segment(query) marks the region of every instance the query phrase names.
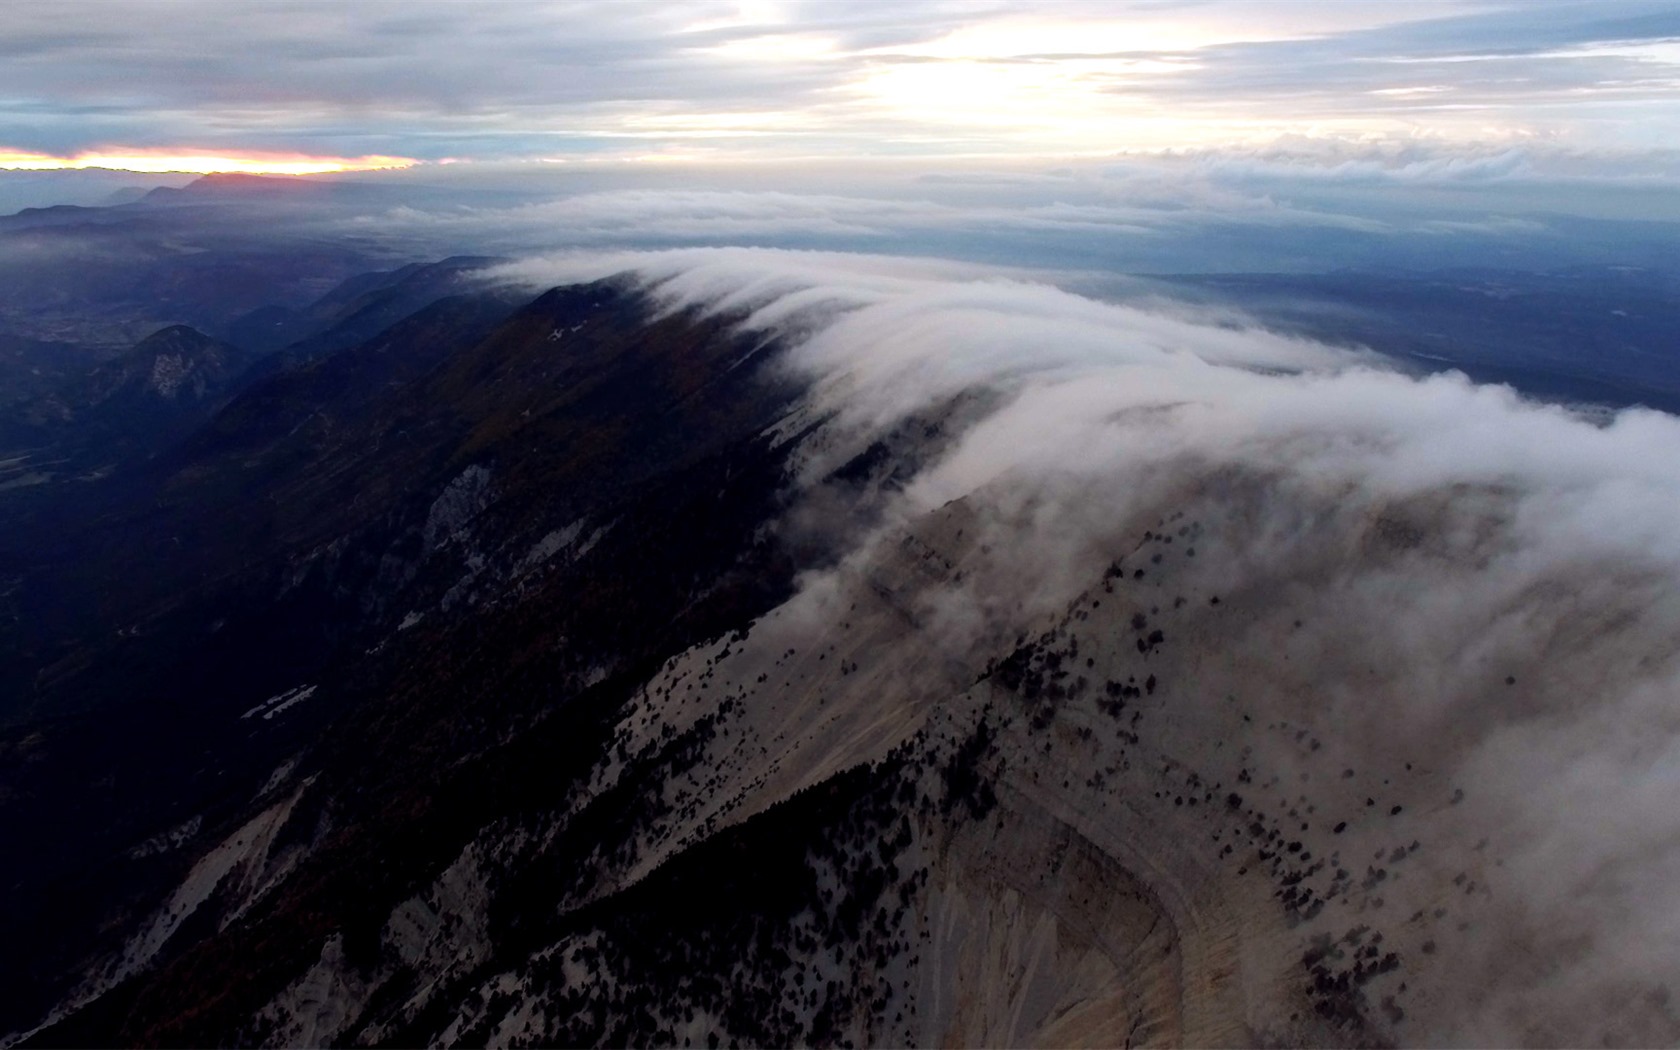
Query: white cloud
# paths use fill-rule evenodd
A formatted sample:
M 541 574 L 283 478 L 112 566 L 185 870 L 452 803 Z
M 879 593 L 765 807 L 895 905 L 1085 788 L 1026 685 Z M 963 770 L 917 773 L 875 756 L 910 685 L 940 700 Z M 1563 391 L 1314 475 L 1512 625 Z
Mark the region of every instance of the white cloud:
M 1244 665 L 1274 670 L 1244 683 L 1259 714 L 1313 726 L 1331 752 L 1362 768 L 1422 755 L 1470 799 L 1419 824 L 1433 860 L 1386 893 L 1399 916 L 1463 896 L 1451 874 L 1474 867 L 1488 894 L 1473 937 L 1450 956 L 1412 962 L 1406 977 L 1430 1005 L 1402 1031 L 1419 1042 L 1636 1041 L 1666 1038 L 1661 992 L 1680 981 L 1680 830 L 1680 536 L 1671 525 L 1680 518 L 1680 419 L 1637 409 L 1600 422 L 1451 375 L 1418 380 L 1384 370 L 1367 357 L 1257 330 L 1093 302 L 1046 287 L 927 264 L 811 253 L 698 251 L 522 264 L 505 272 L 544 282 L 633 271 L 670 307 L 735 311 L 749 327 L 794 333 L 787 366 L 813 380 L 817 409 L 862 443 L 963 394 L 987 393 L 953 447 L 913 478 L 882 530 L 857 539 L 856 563 L 895 526 L 962 499 L 991 527 L 995 569 L 957 582 L 930 613 L 957 647 L 1008 636 L 1092 583 L 1126 527 L 1151 508 L 1178 504 L 1226 521 L 1189 577 L 1223 593 L 1277 588 L 1272 604 L 1309 602 L 1317 615 L 1288 644 L 1304 665 L 1283 668 L 1273 635 L 1239 626 L 1198 660 L 1214 678 Z M 1175 715 L 1182 726 L 1204 716 L 1189 700 Z M 1383 522 L 1414 535 L 1393 545 Z

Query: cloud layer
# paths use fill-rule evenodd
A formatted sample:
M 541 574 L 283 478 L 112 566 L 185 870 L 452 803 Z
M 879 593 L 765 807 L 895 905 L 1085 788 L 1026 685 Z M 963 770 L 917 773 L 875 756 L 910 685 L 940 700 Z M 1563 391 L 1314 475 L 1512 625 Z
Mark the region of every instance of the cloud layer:
M 1196 656 L 1200 686 L 1235 679 L 1258 715 L 1312 727 L 1336 762 L 1364 770 L 1417 762 L 1468 797 L 1415 824 L 1429 861 L 1386 892 L 1395 920 L 1446 904 L 1478 925 L 1407 976 L 1429 1006 L 1400 1030 L 1408 1042 L 1667 1042 L 1677 1031 L 1665 998 L 1680 979 L 1680 811 L 1671 802 L 1680 771 L 1680 577 L 1680 468 L 1666 452 L 1680 442 L 1680 419 L 1637 409 L 1595 421 L 1454 376 L 1408 379 L 1361 356 L 1249 328 L 1092 302 L 1051 288 L 918 264 L 806 253 L 732 251 L 671 253 L 518 265 L 503 272 L 538 284 L 631 271 L 672 309 L 723 310 L 794 341 L 787 365 L 815 382 L 815 406 L 861 446 L 964 396 L 975 406 L 951 448 L 915 476 L 881 525 L 855 539 L 858 562 L 899 528 L 962 500 L 990 530 L 998 568 L 958 583 L 936 609 L 953 647 L 996 645 L 1089 587 L 1127 524 L 1172 504 L 1213 523 L 1185 587 L 1253 598 L 1257 619 Z M 1174 716 L 1189 730 L 1219 712 L 1189 704 Z M 1271 621 L 1304 614 L 1282 637 Z

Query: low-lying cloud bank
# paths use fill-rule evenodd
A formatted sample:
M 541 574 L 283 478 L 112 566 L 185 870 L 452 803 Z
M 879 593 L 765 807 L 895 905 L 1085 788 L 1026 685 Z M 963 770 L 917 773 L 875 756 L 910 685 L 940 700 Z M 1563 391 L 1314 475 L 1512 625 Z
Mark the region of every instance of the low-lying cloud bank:
M 1679 1030 L 1667 996 L 1680 978 L 1680 554 L 1680 419 L 1642 409 L 1594 419 L 1450 375 L 1418 380 L 1387 369 L 1375 358 L 1234 324 L 1110 305 L 960 266 L 790 252 L 695 251 L 528 261 L 499 274 L 546 285 L 629 271 L 670 308 L 727 311 L 792 341 L 786 365 L 814 381 L 814 406 L 862 444 L 965 394 L 988 392 L 957 441 L 909 482 L 885 523 L 856 541 L 859 549 L 956 499 L 989 510 L 997 544 L 1022 570 L 963 582 L 944 608 L 953 646 L 1008 636 L 1092 583 L 1114 526 L 1171 498 L 1228 516 L 1224 547 L 1211 540 L 1194 571 L 1226 593 L 1275 586 L 1279 603 L 1308 594 L 1317 613 L 1286 650 L 1318 663 L 1274 669 L 1308 691 L 1251 687 L 1267 713 L 1315 726 L 1331 754 L 1359 769 L 1393 759 L 1427 762 L 1469 795 L 1419 833 L 1438 854 L 1439 882 L 1417 877 L 1390 892 L 1390 910 L 1437 907 L 1454 867 L 1481 866 L 1486 921 L 1451 955 L 1425 960 L 1417 985 L 1431 989 L 1433 1007 L 1403 1030 L 1409 1039 L 1484 1042 L 1668 1041 Z
M 931 255 L 1042 269 L 1140 273 L 1322 272 L 1342 268 L 1422 271 L 1520 267 L 1538 270 L 1609 263 L 1670 271 L 1676 237 L 1674 161 L 1665 155 L 1630 156 L 1610 173 L 1555 151 L 1510 147 L 1497 150 L 1338 150 L 1311 140 L 1283 149 L 1121 157 L 1061 166 L 827 167 L 814 171 L 727 169 L 452 173 L 447 194 L 397 179 L 374 181 L 410 198 L 401 206 L 380 205 L 374 196 L 348 213 L 332 213 L 337 232 L 425 245 L 431 250 L 528 254 L 563 247 L 597 251 L 733 245 L 880 254 Z

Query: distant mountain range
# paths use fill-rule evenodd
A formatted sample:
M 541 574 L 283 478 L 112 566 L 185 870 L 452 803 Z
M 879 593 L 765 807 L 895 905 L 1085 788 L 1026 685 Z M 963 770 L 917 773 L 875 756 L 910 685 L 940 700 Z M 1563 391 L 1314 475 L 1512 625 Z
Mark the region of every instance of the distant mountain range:
M 297 309 L 316 301 L 341 281 L 389 263 L 405 262 L 371 236 L 322 236 L 323 209 L 345 195 L 356 197 L 360 186 L 234 176 L 206 176 L 182 188 L 159 187 L 133 202 L 106 206 L 33 207 L 0 219 L 0 332 L 41 340 L 68 342 L 111 353 L 168 324 L 185 324 L 217 337 L 231 337 L 230 325 L 243 315 L 264 308 Z

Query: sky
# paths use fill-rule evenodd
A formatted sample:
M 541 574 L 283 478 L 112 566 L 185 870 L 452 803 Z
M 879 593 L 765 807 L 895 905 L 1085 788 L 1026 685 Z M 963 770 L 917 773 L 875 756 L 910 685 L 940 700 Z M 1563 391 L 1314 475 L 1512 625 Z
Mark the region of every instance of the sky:
M 207 171 L 318 174 L 380 182 L 394 195 L 347 204 L 350 227 L 426 257 L 453 252 L 516 254 L 570 248 L 746 245 L 927 256 L 1092 272 L 1321 271 L 1345 267 L 1662 265 L 1680 234 L 1680 0 L 1423 0 L 1407 4 L 1305 0 L 984 0 L 547 3 L 521 2 L 229 3 L 210 0 L 17 0 L 0 6 L 0 213 L 55 204 L 113 204 Z
M 0 163 L 15 167 L 98 166 L 135 170 L 327 171 L 418 163 L 538 161 L 756 162 L 816 158 L 1052 159 L 1205 150 L 1437 148 L 1541 143 L 1559 151 L 1640 155 L 1680 140 L 1680 2 L 1500 2 L 1326 3 L 1297 0 L 1106 0 L 1102 3 L 916 2 L 426 3 L 355 4 L 13 0 L 0 9 Z

